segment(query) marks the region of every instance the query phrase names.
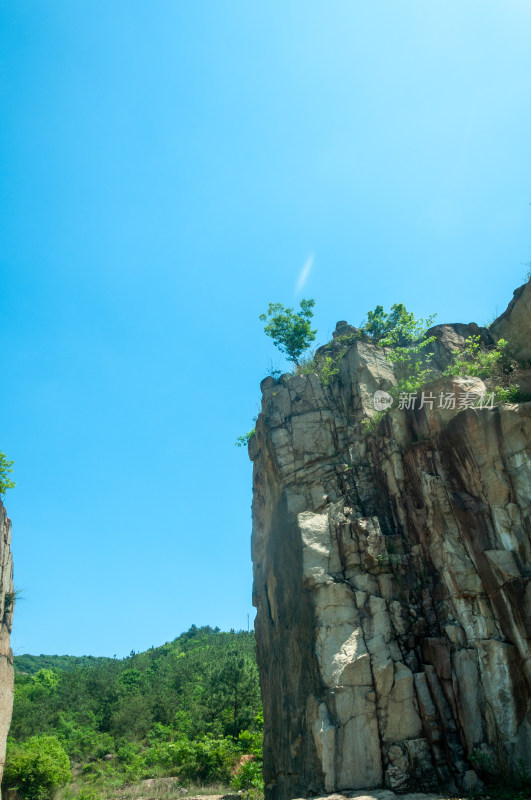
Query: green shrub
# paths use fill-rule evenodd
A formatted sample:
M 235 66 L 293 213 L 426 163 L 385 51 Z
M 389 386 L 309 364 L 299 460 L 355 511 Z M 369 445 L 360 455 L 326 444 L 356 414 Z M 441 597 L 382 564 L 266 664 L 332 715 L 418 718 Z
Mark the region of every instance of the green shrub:
M 251 754 L 260 759 L 262 758 L 263 750 L 263 734 L 262 730 L 258 731 L 253 731 L 245 730 L 240 733 L 238 739 L 238 745 L 241 752 L 247 754 Z
M 430 365 L 433 353 L 424 354 L 425 348 L 434 341 L 435 337 L 429 337 L 421 340 L 418 344 L 407 347 L 398 346 L 387 351 L 386 358 L 391 364 L 398 365 L 404 377 L 399 378 L 395 386 L 390 389 L 390 393 L 396 401 L 402 393 L 415 393 L 430 380 L 434 378 L 437 373 Z
M 373 432 L 379 424 L 387 412 L 388 411 L 376 411 L 374 415 L 370 418 L 362 419 L 361 423 L 363 427 L 363 433 L 368 434 Z
M 21 795 L 29 800 L 50 800 L 59 786 L 66 784 L 71 779 L 70 766 L 68 756 L 57 737 L 43 735 L 32 737 L 22 744 L 16 744 L 10 741 L 8 745 L 4 773 L 3 785 L 7 788 L 16 788 Z
M 326 356 L 318 363 L 318 376 L 321 383 L 325 387 L 337 379 L 339 372 L 339 366 L 330 356 Z
M 144 755 L 144 762 L 146 767 L 159 767 L 165 772 L 175 775 L 184 781 L 207 782 L 225 782 L 229 780 L 237 749 L 231 739 L 223 738 L 203 737 L 193 741 L 183 738 L 173 742 L 158 742 L 152 745 Z
M 69 757 L 78 762 L 85 761 L 93 761 L 101 758 L 108 753 L 113 753 L 115 749 L 115 745 L 113 737 L 109 733 L 100 732 L 89 726 L 80 726 L 69 720 L 65 720 L 62 714 L 57 729 L 57 735 Z
M 518 403 L 525 399 L 525 397 L 516 383 L 505 387 L 496 386 L 494 399 L 496 403 Z
M 102 800 L 102 794 L 93 789 L 91 790 L 82 788 L 77 796 L 76 800 Z
M 194 743 L 196 764 L 192 762 L 189 767 L 190 773 L 182 775 L 203 782 L 227 782 L 230 778 L 231 771 L 235 760 L 235 745 L 229 738 L 219 739 L 211 739 L 206 737 Z
M 235 444 L 239 447 L 244 447 L 248 446 L 251 437 L 255 435 L 255 428 L 253 427 L 249 432 L 241 436 L 237 437 Z
M 403 303 L 392 305 L 389 315 L 384 312 L 383 306 L 378 306 L 367 314 L 368 320 L 361 330 L 380 345 L 387 348 L 386 359 L 392 364 L 398 367 L 403 376 L 390 391 L 395 401 L 402 392 L 409 393 L 418 391 L 427 381 L 434 377 L 435 371 L 429 365 L 434 354 L 425 354 L 425 348 L 436 340 L 434 336 L 426 337 L 426 333 L 436 316 L 432 315 L 425 320 L 421 318 L 417 320 L 406 308 Z
M 479 335 L 467 338 L 464 349 L 457 353 L 452 363 L 445 371 L 445 375 L 477 377 L 481 379 L 498 378 L 506 381 L 506 376 L 512 372 L 511 360 L 507 352 L 508 342 L 501 338 L 494 347 L 488 350 L 482 348 Z
M 123 744 L 118 748 L 117 753 L 118 759 L 120 763 L 127 764 L 132 763 L 139 754 L 141 749 L 141 745 L 137 742 L 132 741 L 128 741 Z
M 310 375 L 312 374 L 317 376 L 322 385 L 326 387 L 336 380 L 339 374 L 339 359 L 343 353 L 335 358 L 331 356 L 318 356 L 311 354 L 297 364 L 294 374 L 299 376 Z
M 417 320 L 412 313 L 408 311 L 403 303 L 393 304 L 390 312 L 386 313 L 381 305 L 377 306 L 373 311 L 369 311 L 367 315 L 367 322 L 360 328 L 363 334 L 379 344 L 394 347 L 404 347 L 424 337 L 426 331 L 431 325 L 436 315 L 431 316 L 425 320 L 421 318 Z
M 264 784 L 262 774 L 262 764 L 257 760 L 249 760 L 240 765 L 238 769 L 231 779 L 230 787 L 238 791 L 245 791 L 251 789 L 256 789 L 263 792 Z
M 13 472 L 13 467 L 14 461 L 10 461 L 4 453 L 0 451 L 0 495 L 4 495 L 7 489 L 12 489 L 17 485 L 7 476 Z

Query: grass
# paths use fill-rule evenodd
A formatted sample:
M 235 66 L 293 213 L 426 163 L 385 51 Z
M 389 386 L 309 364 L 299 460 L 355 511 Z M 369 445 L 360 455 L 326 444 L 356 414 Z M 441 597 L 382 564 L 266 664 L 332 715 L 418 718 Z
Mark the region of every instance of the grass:
M 175 778 L 160 778 L 146 779 L 131 783 L 123 784 L 106 781 L 100 781 L 89 785 L 79 778 L 75 779 L 57 793 L 55 800 L 136 800 L 136 798 L 157 798 L 157 800 L 175 800 L 200 796 L 236 794 L 228 785 L 217 783 L 206 785 L 194 783 L 184 784 Z

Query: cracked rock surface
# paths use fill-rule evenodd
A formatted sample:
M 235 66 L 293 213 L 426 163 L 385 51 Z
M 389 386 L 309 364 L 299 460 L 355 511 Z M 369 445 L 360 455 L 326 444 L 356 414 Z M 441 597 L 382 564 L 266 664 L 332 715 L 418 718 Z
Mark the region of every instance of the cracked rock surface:
M 2 777 L 6 748 L 6 742 L 12 715 L 14 684 L 13 654 L 10 645 L 10 641 L 15 597 L 13 583 L 13 567 L 10 547 L 11 541 L 11 523 L 0 500 L 0 782 Z
M 338 380 L 324 388 L 316 376 L 267 378 L 262 383 L 262 410 L 248 449 L 253 462 L 253 555 L 257 650 L 264 709 L 264 776 L 267 800 L 277 800 L 382 787 L 377 794 L 358 795 L 390 800 L 396 792 L 466 792 L 479 785 L 471 754 L 494 766 L 514 768 L 520 758 L 531 768 L 531 611 L 531 402 L 481 408 L 392 410 L 369 434 L 361 421 L 374 414 L 373 393 L 393 386 L 397 379 L 381 347 L 358 340 L 343 354 Z M 530 343 L 518 343 L 518 329 L 529 331 L 529 284 L 516 294 L 500 325 L 522 353 Z M 426 388 L 434 395 L 485 391 L 479 378 L 441 378 Z M 435 359 L 448 363 L 444 343 L 463 340 L 463 326 L 440 326 Z

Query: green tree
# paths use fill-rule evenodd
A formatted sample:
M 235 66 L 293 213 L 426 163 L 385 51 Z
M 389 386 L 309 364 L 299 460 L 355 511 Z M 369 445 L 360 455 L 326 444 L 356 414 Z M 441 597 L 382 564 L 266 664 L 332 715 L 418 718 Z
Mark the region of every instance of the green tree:
M 6 454 L 0 451 L 0 495 L 5 495 L 6 490 L 14 488 L 16 484 L 7 476 L 13 472 L 12 466 L 13 468 L 14 461 L 8 460 Z
M 404 304 L 397 303 L 392 305 L 389 313 L 385 312 L 383 306 L 379 305 L 367 314 L 367 322 L 363 325 L 361 330 L 373 340 L 390 347 L 404 347 L 424 337 L 427 330 L 431 325 L 436 315 L 432 315 L 426 320 L 421 319 L 417 320 L 412 313 L 408 312 Z
M 311 330 L 311 322 L 315 300 L 311 299 L 303 299 L 300 303 L 300 311 L 296 314 L 293 308 L 285 308 L 281 303 L 270 303 L 267 313 L 260 314 L 259 319 L 267 323 L 264 327 L 265 333 L 272 338 L 275 345 L 281 352 L 285 353 L 288 359 L 298 365 L 300 356 L 309 346 L 315 338 L 317 330 Z
M 214 718 L 221 721 L 223 725 L 222 734 L 237 740 L 240 732 L 250 726 L 255 717 L 260 704 L 256 664 L 247 657 L 244 651 L 235 649 L 231 652 L 228 652 L 223 659 L 217 662 L 210 672 L 207 683 L 210 709 Z
M 192 626 L 189 631 L 159 647 L 121 659 L 95 659 L 78 662 L 68 657 L 16 657 L 16 668 L 29 667 L 34 674 L 16 674 L 14 713 L 10 732 L 19 747 L 25 748 L 30 737 L 56 736 L 80 772 L 79 778 L 88 791 L 103 789 L 114 781 L 129 782 L 166 773 L 188 780 L 228 780 L 238 758 L 251 745 L 238 737 L 244 730 L 248 739 L 259 735 L 260 696 L 256 664 L 254 634 L 245 631 L 224 633 L 217 628 Z M 111 760 L 102 760 L 109 753 L 118 757 Z
M 19 745 L 10 741 L 8 745 L 4 773 L 3 785 L 7 788 L 16 788 L 21 795 L 28 800 L 51 800 L 58 787 L 67 783 L 71 777 L 69 759 L 59 740 L 54 736 L 41 735 L 32 737 L 26 742 Z

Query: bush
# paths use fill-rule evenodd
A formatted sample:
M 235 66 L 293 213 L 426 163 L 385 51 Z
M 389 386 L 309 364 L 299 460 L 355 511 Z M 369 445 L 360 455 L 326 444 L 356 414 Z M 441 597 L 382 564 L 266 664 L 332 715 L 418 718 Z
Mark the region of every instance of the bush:
M 3 785 L 7 788 L 16 788 L 21 795 L 29 800 L 50 800 L 59 786 L 66 784 L 71 779 L 70 766 L 68 756 L 58 739 L 54 736 L 41 735 L 32 737 L 22 744 L 8 743 L 4 774 Z
M 251 789 L 255 789 L 263 791 L 264 786 L 262 774 L 262 764 L 256 760 L 248 760 L 241 764 L 236 772 L 231 779 L 230 786 L 237 791 L 245 791 Z
M 218 738 L 204 737 L 193 741 L 183 738 L 173 742 L 157 742 L 144 754 L 144 762 L 146 767 L 160 767 L 166 772 L 170 772 L 184 781 L 207 782 L 228 782 L 235 758 L 236 750 L 234 743 L 229 738 Z
M 495 403 L 515 403 L 522 402 L 530 398 L 525 394 L 521 392 L 519 385 L 515 384 L 503 387 L 497 386 L 495 388 Z
M 11 489 L 15 487 L 16 483 L 11 480 L 7 476 L 13 472 L 12 466 L 13 468 L 14 461 L 10 461 L 4 453 L 0 451 L 0 495 L 4 495 L 7 489 Z
M 514 366 L 507 352 L 508 342 L 501 338 L 495 346 L 489 350 L 482 349 L 480 343 L 480 336 L 471 336 L 466 340 L 464 349 L 457 354 L 453 362 L 445 371 L 445 375 L 477 377 L 481 379 L 495 378 L 506 384 L 508 376 L 514 371 Z
M 341 355 L 335 357 L 324 355 L 317 356 L 311 352 L 307 358 L 301 360 L 297 365 L 293 374 L 300 376 L 304 376 L 313 374 L 317 376 L 321 384 L 326 387 L 338 378 L 339 374 L 339 358 L 347 352 L 345 349 Z
M 65 750 L 70 757 L 77 762 L 86 761 L 93 761 L 101 758 L 106 754 L 114 752 L 115 746 L 114 740 L 110 734 L 98 731 L 88 726 L 79 726 L 72 722 L 61 718 L 58 727 L 58 736 Z
M 255 429 L 254 427 L 247 433 L 237 437 L 235 444 L 239 447 L 247 447 L 251 438 L 251 437 L 255 435 Z
M 426 331 L 432 323 L 436 315 L 432 315 L 427 319 L 415 319 L 414 314 L 408 311 L 403 303 L 393 304 L 390 312 L 386 313 L 381 305 L 377 306 L 373 311 L 369 311 L 367 315 L 367 322 L 361 327 L 361 332 L 378 343 L 392 347 L 404 347 L 424 337 Z

